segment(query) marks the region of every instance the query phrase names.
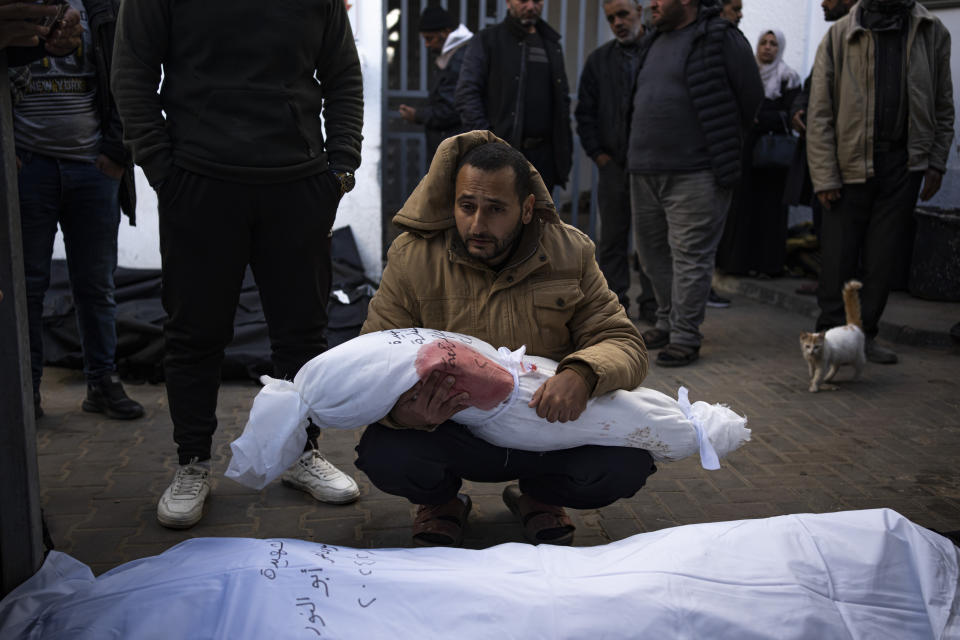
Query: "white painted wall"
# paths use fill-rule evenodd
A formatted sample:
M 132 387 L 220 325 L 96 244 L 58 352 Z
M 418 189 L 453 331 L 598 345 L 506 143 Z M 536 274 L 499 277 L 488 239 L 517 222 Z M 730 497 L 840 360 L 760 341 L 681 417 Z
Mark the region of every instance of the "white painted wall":
M 381 0 L 354 0 L 350 15 L 362 66 L 364 90 L 364 115 L 362 163 L 356 175 L 357 187 L 343 198 L 338 211 L 335 227 L 351 226 L 368 275 L 378 281 L 382 270 L 381 257 L 381 198 L 380 181 L 382 86 L 382 11 Z M 157 204 L 156 196 L 139 167 L 136 167 L 136 182 L 138 199 L 136 227 L 129 227 L 125 215 L 122 220 L 118 240 L 118 258 L 120 266 L 138 268 L 160 268 Z M 62 235 L 58 233 L 54 251 L 54 258 L 65 258 Z

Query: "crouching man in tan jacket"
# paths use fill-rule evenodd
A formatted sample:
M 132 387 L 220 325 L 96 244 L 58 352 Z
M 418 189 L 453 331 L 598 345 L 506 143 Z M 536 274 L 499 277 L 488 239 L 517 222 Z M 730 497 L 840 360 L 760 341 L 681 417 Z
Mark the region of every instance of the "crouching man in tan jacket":
M 526 344 L 527 353 L 559 361 L 558 373 L 537 390 L 531 403 L 546 423 L 577 419 L 591 396 L 638 386 L 647 373 L 645 344 L 604 279 L 595 260 L 595 246 L 584 234 L 560 221 L 544 183 L 522 154 L 488 132 L 476 131 L 447 139 L 440 145 L 428 173 L 393 221 L 405 231 L 392 244 L 379 290 L 371 302 L 362 333 L 395 328 L 422 327 L 470 334 L 496 346 L 516 349 Z M 379 489 L 420 504 L 414 525 L 414 543 L 421 545 L 459 545 L 471 503 L 469 497 L 458 493 L 463 479 L 480 482 L 520 481 L 504 489 L 504 502 L 522 521 L 526 538 L 533 543 L 571 544 L 574 528 L 563 507 L 594 510 L 635 494 L 656 469 L 649 453 L 641 449 L 593 446 L 541 453 L 505 449 L 483 442 L 449 419 L 472 402 L 466 393 L 452 393 L 453 377 L 436 376 L 420 382 L 402 396 L 380 423 L 368 425 L 359 445 L 357 465 Z

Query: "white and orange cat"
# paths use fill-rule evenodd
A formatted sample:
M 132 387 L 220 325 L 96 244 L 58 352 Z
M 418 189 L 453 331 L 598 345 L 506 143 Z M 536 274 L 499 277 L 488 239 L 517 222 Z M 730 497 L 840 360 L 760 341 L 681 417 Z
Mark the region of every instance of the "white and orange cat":
M 845 284 L 842 292 L 847 325 L 835 327 L 824 332 L 801 334 L 800 341 L 803 357 L 807 362 L 811 379 L 808 391 L 815 393 L 821 390 L 836 390 L 836 386 L 825 383 L 832 379 L 841 365 L 852 365 L 854 369 L 853 380 L 860 376 L 865 360 L 865 336 L 862 330 L 862 324 L 858 290 L 862 288 L 860 281 L 852 280 Z

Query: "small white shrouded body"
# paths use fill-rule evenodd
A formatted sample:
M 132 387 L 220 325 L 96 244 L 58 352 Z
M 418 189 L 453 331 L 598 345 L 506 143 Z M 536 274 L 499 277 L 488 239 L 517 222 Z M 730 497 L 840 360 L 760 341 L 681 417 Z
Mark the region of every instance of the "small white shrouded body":
M 513 352 L 461 334 L 417 328 L 372 332 L 342 344 L 307 362 L 292 382 L 263 377 L 264 387 L 256 398 L 243 434 L 231 444 L 233 456 L 226 475 L 248 486 L 261 489 L 294 462 L 303 450 L 308 419 L 321 428 L 355 429 L 381 419 L 389 412 L 401 394 L 436 370 L 456 377 L 455 388 L 469 392 L 473 406 L 452 417 L 478 437 L 498 446 L 531 451 L 549 451 L 589 445 L 647 448 L 656 460 L 675 461 L 699 452 L 704 468 L 718 469 L 720 459 L 750 439 L 745 419 L 725 406 L 700 402 L 689 404 L 686 389 L 680 388 L 677 400 L 648 388 L 615 391 L 590 400 L 584 413 L 576 421 L 549 423 L 527 405 L 540 384 L 556 373 L 557 362 L 524 354 L 523 348 Z

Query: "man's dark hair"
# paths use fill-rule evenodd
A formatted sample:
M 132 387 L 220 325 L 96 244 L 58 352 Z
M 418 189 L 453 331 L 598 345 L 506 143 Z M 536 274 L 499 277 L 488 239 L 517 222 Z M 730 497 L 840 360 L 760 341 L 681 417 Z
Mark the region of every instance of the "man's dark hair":
M 469 150 L 460 160 L 457 167 L 457 175 L 463 167 L 468 165 L 485 172 L 495 172 L 508 167 L 513 169 L 515 176 L 515 189 L 518 199 L 521 204 L 532 192 L 530 164 L 527 159 L 517 150 L 508 144 L 496 142 L 491 142 L 476 146 Z

